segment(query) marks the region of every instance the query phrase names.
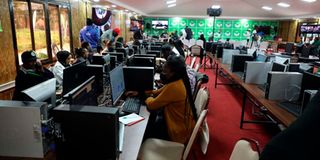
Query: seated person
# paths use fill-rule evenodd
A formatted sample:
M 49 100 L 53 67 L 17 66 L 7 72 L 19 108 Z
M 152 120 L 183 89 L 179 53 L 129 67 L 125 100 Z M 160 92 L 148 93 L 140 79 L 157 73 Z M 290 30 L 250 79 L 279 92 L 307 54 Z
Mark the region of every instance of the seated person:
M 127 47 L 125 43 L 124 44 L 124 40 L 123 37 L 119 37 L 116 42 L 115 44 L 115 48 L 123 48 Z
M 63 78 L 63 71 L 65 68 L 70 66 L 71 53 L 67 51 L 59 51 L 57 54 L 57 58 L 58 60 L 55 64 L 52 70 L 53 73 L 57 81 L 57 87 L 58 87 L 62 86 Z
M 47 69 L 43 67 L 40 61 L 37 61 L 37 57 L 34 51 L 26 51 L 22 53 L 21 57 L 23 64 L 21 65 L 16 77 L 15 82 L 15 90 L 13 96 L 13 100 L 18 100 L 22 101 L 25 100 L 29 100 L 26 96 L 20 92 L 22 91 L 52 78 L 54 78 L 53 74 Z
M 184 60 L 181 56 L 172 55 L 168 57 L 168 58 L 164 66 L 163 71 L 160 77 L 165 84 L 161 89 L 150 91 L 145 92 L 151 94 L 145 101 L 147 108 L 151 111 L 155 111 L 163 109 L 163 116 L 164 120 L 163 123 L 157 123 L 167 126 L 162 128 L 155 125 L 150 120 L 147 127 L 145 137 L 153 137 L 166 139 L 168 140 L 185 144 L 187 143 L 190 137 L 196 122 L 197 118 L 196 109 L 192 98 L 192 94 Z M 137 92 L 130 91 L 125 94 L 130 95 L 137 95 Z
M 89 64 L 89 60 L 88 59 L 89 53 L 87 49 L 83 48 L 76 48 L 76 52 L 75 50 L 76 56 L 76 62 L 74 63 L 79 63 L 85 61 L 86 61 L 87 64 Z

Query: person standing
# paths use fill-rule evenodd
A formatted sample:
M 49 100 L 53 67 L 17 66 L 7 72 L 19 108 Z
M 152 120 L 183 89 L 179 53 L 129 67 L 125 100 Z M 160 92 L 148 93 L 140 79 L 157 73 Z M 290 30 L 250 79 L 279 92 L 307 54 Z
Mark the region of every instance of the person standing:
M 96 51 L 97 46 L 99 45 L 100 39 L 100 30 L 94 26 L 92 19 L 89 18 L 88 17 L 86 23 L 88 24 L 80 30 L 80 39 L 81 43 L 86 42 L 88 42 L 89 43 L 92 50 L 95 51 Z
M 252 39 L 251 45 L 250 47 L 251 49 L 254 42 L 256 47 L 257 44 L 257 40 L 258 38 L 257 31 L 258 27 L 256 26 L 254 26 L 254 30 L 253 30 L 251 35 Z
M 247 42 L 246 43 L 246 47 L 249 47 L 249 45 L 251 34 L 251 29 L 248 29 L 245 35 Z
M 191 28 L 190 29 L 187 25 L 185 28 L 186 35 L 187 33 L 186 39 L 188 40 L 192 39 L 193 35 Z

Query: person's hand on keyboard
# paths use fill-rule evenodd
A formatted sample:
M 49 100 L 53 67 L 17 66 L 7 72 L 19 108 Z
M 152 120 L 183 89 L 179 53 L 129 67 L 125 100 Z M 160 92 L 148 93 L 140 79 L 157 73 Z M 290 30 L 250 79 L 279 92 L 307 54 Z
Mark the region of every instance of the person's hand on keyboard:
M 134 97 L 138 96 L 139 92 L 137 91 L 127 91 L 125 94 L 126 97 Z

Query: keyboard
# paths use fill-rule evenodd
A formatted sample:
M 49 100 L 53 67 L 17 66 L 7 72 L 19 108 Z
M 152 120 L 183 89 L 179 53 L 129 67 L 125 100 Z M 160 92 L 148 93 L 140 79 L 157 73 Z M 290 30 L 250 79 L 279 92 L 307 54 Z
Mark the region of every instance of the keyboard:
M 281 102 L 277 104 L 282 108 L 295 115 L 296 116 L 297 116 L 301 115 L 302 111 L 301 103 L 293 102 L 289 102 L 285 101 L 287 102 Z
M 122 112 L 130 113 L 134 113 L 139 114 L 140 108 L 140 104 L 141 106 L 140 100 L 137 98 L 132 97 L 128 97 L 125 101 L 125 102 L 122 108 Z

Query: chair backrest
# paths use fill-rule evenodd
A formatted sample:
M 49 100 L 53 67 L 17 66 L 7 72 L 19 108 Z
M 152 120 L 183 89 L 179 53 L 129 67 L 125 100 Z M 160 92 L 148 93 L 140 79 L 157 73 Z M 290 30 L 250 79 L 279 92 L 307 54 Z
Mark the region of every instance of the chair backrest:
M 234 148 L 230 157 L 229 160 L 258 160 L 259 158 L 259 153 L 251 148 L 251 146 L 249 142 L 245 140 L 239 140 L 234 147 Z
M 203 110 L 200 115 L 194 128 L 190 138 L 186 147 L 184 151 L 182 159 L 185 160 L 186 160 L 193 145 L 195 139 L 196 139 L 198 132 L 199 134 L 199 129 L 203 122 L 207 114 L 207 110 Z
M 194 104 L 195 102 L 195 106 L 197 111 L 197 115 L 199 116 L 202 110 L 207 109 L 207 107 L 209 100 L 208 102 L 209 98 L 209 92 L 207 88 L 205 87 L 204 87 L 200 89 L 199 90 L 196 96 L 195 100 Z
M 191 54 L 193 54 L 195 56 L 200 56 L 201 50 L 201 46 L 196 45 L 192 45 L 194 46 L 191 46 Z
M 199 47 L 204 48 L 204 41 L 199 39 L 199 40 L 196 41 L 196 45 L 201 46 Z
M 190 39 L 189 42 L 189 46 L 192 46 L 196 44 L 196 40 L 194 39 Z

